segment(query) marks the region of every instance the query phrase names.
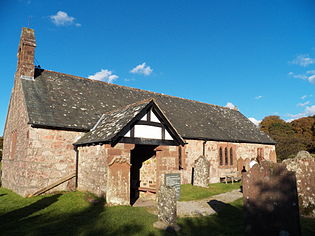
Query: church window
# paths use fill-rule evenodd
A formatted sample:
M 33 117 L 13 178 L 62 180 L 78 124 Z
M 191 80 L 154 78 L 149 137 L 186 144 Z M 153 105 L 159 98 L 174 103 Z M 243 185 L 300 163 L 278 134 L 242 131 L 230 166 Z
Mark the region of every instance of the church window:
M 233 150 L 231 146 L 230 151 L 230 165 L 233 165 Z
M 221 167 L 223 164 L 223 158 L 222 147 L 220 147 L 219 152 L 219 160 Z
M 225 165 L 228 165 L 228 149 L 229 148 L 225 147 Z

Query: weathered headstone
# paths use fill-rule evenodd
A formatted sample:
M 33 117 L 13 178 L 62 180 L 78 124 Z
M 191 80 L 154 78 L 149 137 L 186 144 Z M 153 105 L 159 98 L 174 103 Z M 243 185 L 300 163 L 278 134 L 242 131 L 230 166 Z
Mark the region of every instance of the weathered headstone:
M 209 183 L 209 161 L 203 156 L 199 156 L 195 162 L 194 167 L 194 174 L 193 185 L 196 186 L 204 187 L 208 187 Z
M 284 165 L 265 161 L 259 165 L 255 165 L 247 172 L 243 174 L 243 189 L 246 230 L 246 235 L 300 235 L 300 227 L 298 201 L 297 195 L 296 180 L 294 172 L 288 171 Z
M 299 206 L 300 214 L 307 216 L 315 217 L 315 159 L 308 152 L 304 151 L 300 151 L 295 158 L 286 159 L 283 162 L 286 166 L 288 170 L 296 172 L 297 186 L 299 201 Z
M 169 186 L 175 188 L 176 196 L 176 200 L 179 200 L 180 196 L 180 190 L 181 182 L 181 178 L 179 173 L 168 173 L 170 174 L 165 174 L 165 182 L 164 182 L 166 186 Z
M 158 195 L 158 217 L 159 221 L 154 223 L 154 227 L 167 230 L 168 229 L 176 230 L 176 232 L 179 228 L 180 227 L 176 224 L 177 214 L 177 209 L 176 192 L 174 187 L 166 186 L 167 185 L 162 185 L 159 190 Z

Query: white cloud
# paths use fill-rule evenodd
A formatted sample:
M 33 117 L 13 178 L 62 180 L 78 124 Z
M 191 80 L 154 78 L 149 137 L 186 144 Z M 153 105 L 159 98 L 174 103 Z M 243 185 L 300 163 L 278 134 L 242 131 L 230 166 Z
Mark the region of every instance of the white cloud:
M 262 120 L 258 120 L 252 117 L 248 118 L 248 119 L 257 126 L 259 126 L 259 125 L 261 121 Z
M 306 79 L 311 83 L 315 83 L 315 74 L 310 76 Z
M 144 63 L 138 65 L 131 70 L 130 69 L 130 73 L 137 74 L 142 74 L 146 76 L 150 75 L 153 71 L 154 70 L 150 68 L 152 67 L 146 65 L 145 61 Z
M 304 95 L 299 98 L 303 100 L 308 97 L 308 95 Z
M 296 119 L 286 119 L 285 122 L 289 123 L 293 121 L 294 120 Z
M 233 103 L 229 102 L 226 102 L 228 103 L 224 106 L 231 109 L 237 109 L 237 108 Z
M 315 115 L 315 105 L 311 105 L 313 106 L 308 106 L 305 108 L 305 112 L 307 116 L 310 116 Z
M 303 103 L 298 103 L 297 106 L 303 107 L 310 104 L 310 101 L 307 101 Z
M 303 112 L 296 114 L 289 114 L 286 116 L 296 119 L 303 117 L 315 115 L 315 105 L 311 105 L 313 106 L 306 106 Z
M 62 11 L 59 11 L 55 14 L 57 15 L 51 15 L 50 18 L 55 25 L 60 26 L 65 26 L 74 25 L 78 27 L 82 26 L 81 25 L 80 23 L 75 23 L 75 18 L 68 15 L 66 12 Z
M 100 70 L 102 71 L 97 72 L 93 75 L 88 76 L 89 79 L 97 80 L 101 81 L 105 81 L 106 82 L 111 83 L 115 80 L 119 78 L 119 76 L 113 74 L 112 71 L 105 69 L 106 70 L 102 69 Z
M 312 70 L 308 71 L 304 74 L 296 74 L 292 72 L 287 73 L 291 76 L 291 77 L 305 80 L 309 81 L 310 83 L 314 83 L 315 85 L 315 70 Z
M 312 64 L 315 64 L 315 59 L 310 57 L 308 54 L 304 54 L 302 55 L 298 55 L 295 59 L 290 62 L 293 64 L 294 64 L 304 67 L 306 67 Z
M 264 96 L 259 96 L 261 95 L 257 96 L 256 95 L 255 99 L 258 100 L 262 98 Z

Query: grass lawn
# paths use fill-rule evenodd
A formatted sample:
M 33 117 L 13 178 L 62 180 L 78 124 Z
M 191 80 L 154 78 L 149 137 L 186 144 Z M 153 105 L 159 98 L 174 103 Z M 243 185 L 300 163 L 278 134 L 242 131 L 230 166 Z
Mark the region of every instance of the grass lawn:
M 0 235 L 8 236 L 13 235 L 94 235 L 146 235 L 167 236 L 171 234 L 153 228 L 152 224 L 157 220 L 157 216 L 150 214 L 143 208 L 135 208 L 126 206 L 108 207 L 104 207 L 104 202 L 100 201 L 98 203 L 92 204 L 85 200 L 86 195 L 80 192 L 64 193 L 28 198 L 23 198 L 6 189 L 0 188 Z M 244 229 L 242 203 L 241 199 L 229 204 L 224 204 L 223 210 L 216 214 L 208 217 L 188 218 L 179 218 L 178 222 L 182 229 L 177 235 L 231 235 L 235 236 L 240 235 L 244 235 Z M 303 227 L 303 235 L 315 235 L 315 219 L 302 219 Z
M 228 192 L 235 189 L 240 189 L 240 183 L 238 182 L 233 184 L 229 183 L 228 184 L 222 183 L 209 184 L 208 188 L 193 186 L 191 184 L 187 184 L 181 185 L 181 196 L 180 201 L 184 201 L 197 200 L 206 198 L 222 193 Z

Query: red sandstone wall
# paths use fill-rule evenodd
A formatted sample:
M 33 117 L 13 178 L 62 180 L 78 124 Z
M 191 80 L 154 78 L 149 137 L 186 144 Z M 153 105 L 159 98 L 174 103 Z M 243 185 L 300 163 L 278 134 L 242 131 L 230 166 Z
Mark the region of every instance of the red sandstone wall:
M 7 188 L 23 196 L 28 195 L 44 187 L 75 171 L 75 152 L 72 144 L 83 133 L 66 131 L 33 128 L 27 124 L 28 120 L 24 96 L 20 79 L 15 79 L 15 86 L 12 93 L 4 135 L 4 145 L 2 167 L 2 179 L 3 187 Z M 64 183 L 51 191 L 66 190 L 68 183 Z M 14 133 L 16 133 L 16 138 L 14 138 Z M 14 139 L 17 139 L 15 144 Z
M 251 158 L 257 158 L 257 148 L 263 148 L 264 152 L 264 158 L 271 161 L 276 162 L 275 146 L 273 145 L 254 144 L 244 143 L 217 142 L 215 141 L 207 141 L 205 148 L 205 156 L 210 163 L 210 175 L 209 182 L 214 183 L 219 182 L 220 178 L 226 175 L 239 174 L 240 170 L 242 170 L 238 168 L 238 164 L 242 168 L 243 165 L 248 166 Z M 184 167 L 181 171 L 182 183 L 186 184 L 191 182 L 192 169 L 195 161 L 199 156 L 203 154 L 203 140 L 186 140 L 187 143 L 185 147 L 185 155 L 182 157 L 185 158 L 183 167 Z M 224 148 L 228 147 L 229 152 L 231 147 L 233 148 L 233 165 L 227 165 L 219 166 L 219 149 L 221 146 L 223 149 L 223 158 L 224 156 Z
M 179 155 L 178 151 L 178 147 L 174 146 L 160 146 L 155 149 L 156 150 L 157 168 L 157 189 L 159 189 L 162 183 L 163 185 L 164 181 L 164 174 L 167 173 L 179 173 L 179 169 L 178 160 Z
M 28 149 L 28 134 L 29 126 L 27 125 L 28 119 L 26 111 L 26 107 L 20 79 L 16 79 L 12 93 L 4 133 L 3 153 L 2 166 L 2 186 L 20 194 L 24 195 L 27 190 L 29 182 L 25 180 L 27 178 L 27 174 L 24 169 L 26 165 L 25 162 Z M 14 133 L 16 133 L 16 143 L 14 140 Z
M 27 177 L 28 189 L 27 194 L 31 193 L 39 189 L 49 185 L 70 174 L 75 172 L 76 162 L 76 153 L 72 144 L 84 133 L 79 132 L 69 131 L 34 128 L 29 128 L 29 146 L 25 163 L 25 170 Z M 50 191 L 68 190 L 68 182 L 65 182 Z
M 86 146 L 78 148 L 78 156 L 79 154 L 78 161 L 78 190 L 83 191 L 88 191 L 96 194 L 100 196 L 106 194 L 107 180 L 107 174 L 108 170 L 107 161 L 107 151 L 104 146 L 96 145 L 98 146 Z

